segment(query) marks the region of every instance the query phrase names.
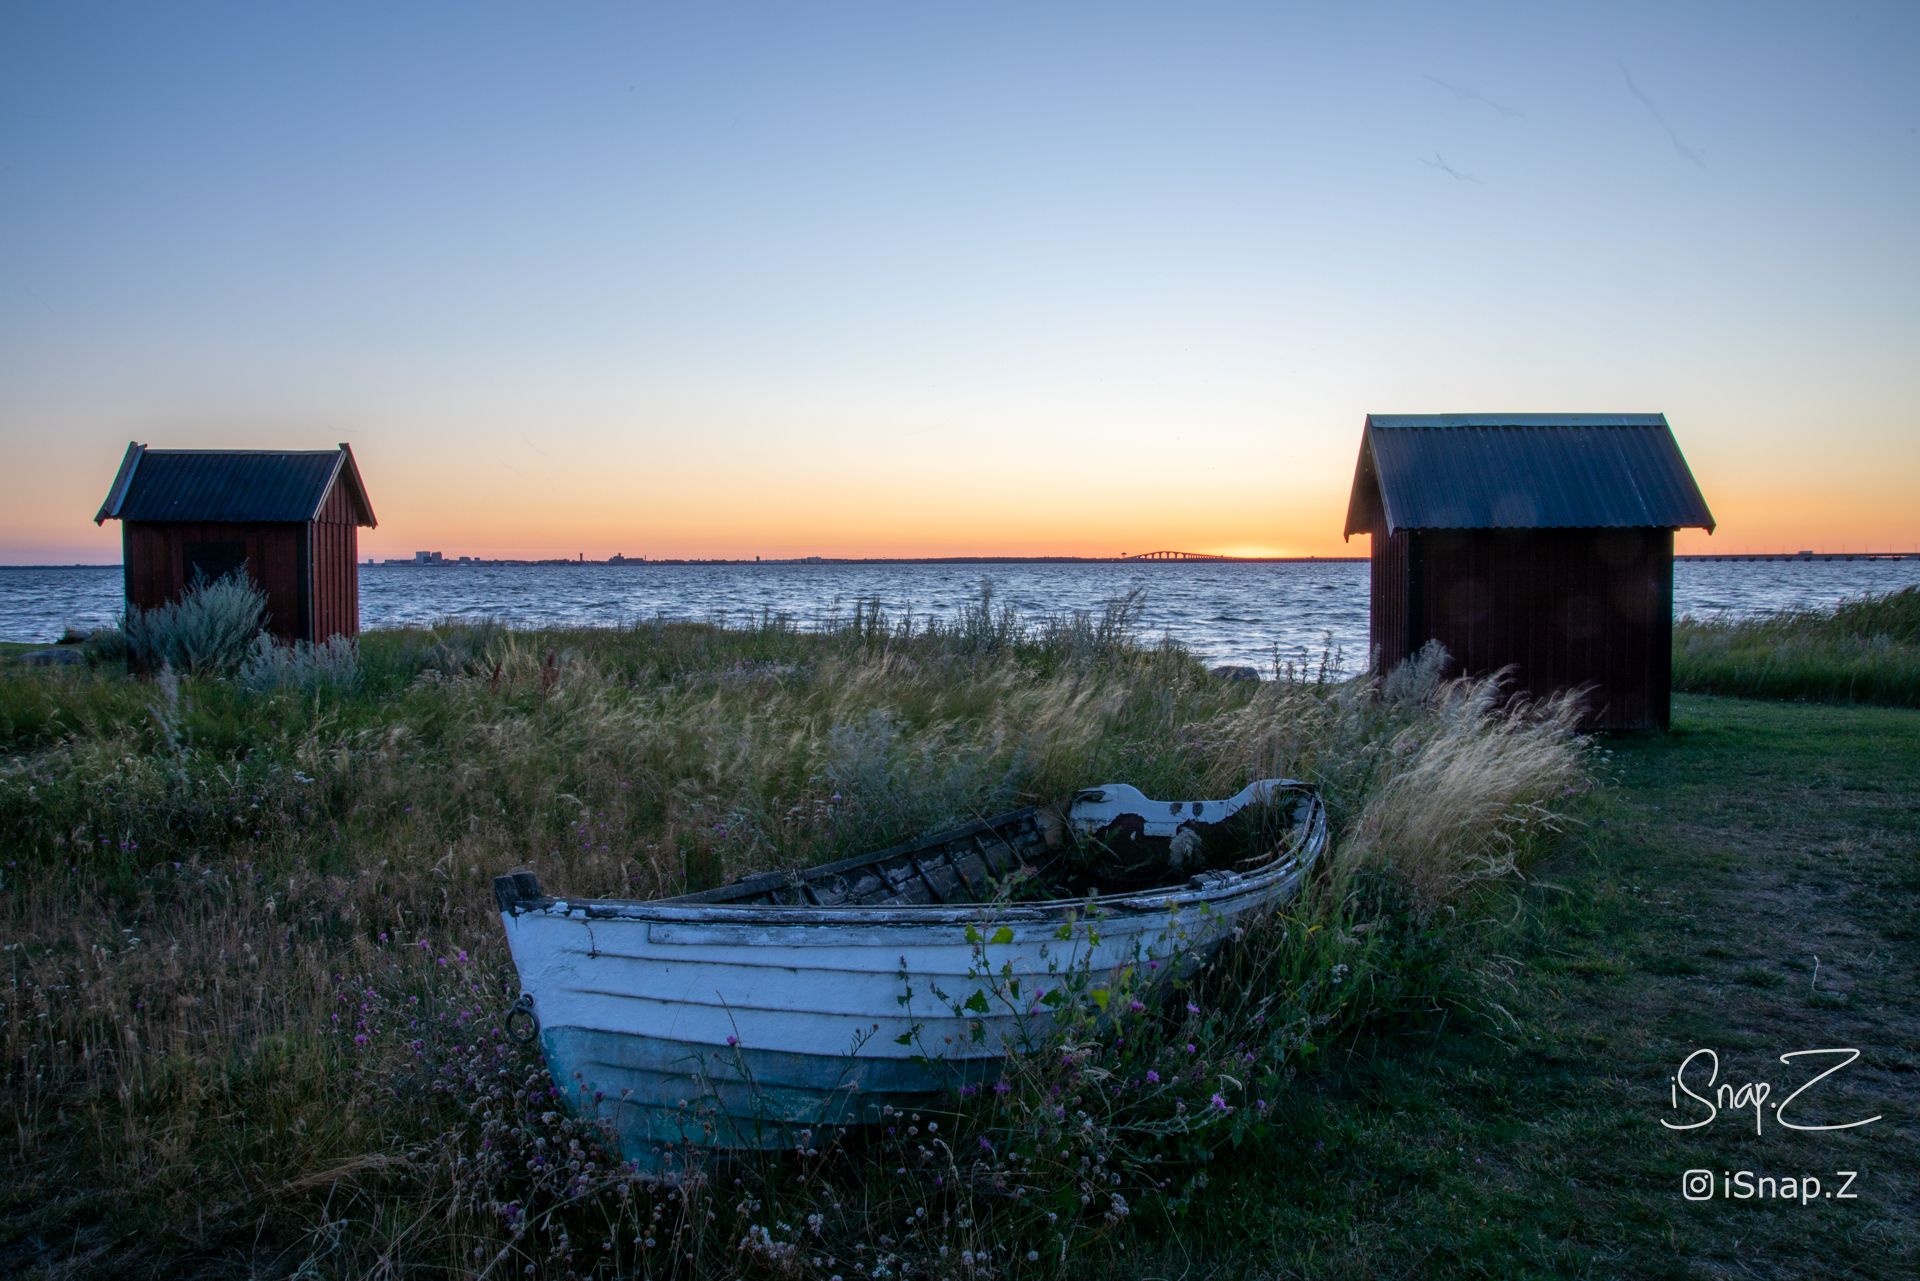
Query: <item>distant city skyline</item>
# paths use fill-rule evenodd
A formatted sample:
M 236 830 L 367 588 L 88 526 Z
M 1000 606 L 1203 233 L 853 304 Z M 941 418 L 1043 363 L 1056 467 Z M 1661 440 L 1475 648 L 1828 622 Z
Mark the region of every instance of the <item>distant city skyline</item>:
M 361 561 L 443 546 L 489 558 L 1107 555 L 1156 548 L 1243 555 L 1365 555 L 1340 535 L 1363 417 L 1370 411 L 1664 411 L 1721 525 L 1678 535 L 1680 552 L 1911 550 L 1920 539 L 1920 81 L 1920 6 L 1886 2 L 1847 8 L 1292 6 L 647 7 L 107 5 L 0 8 L 0 564 L 117 562 L 120 531 L 90 522 L 129 438 L 164 447 L 354 448 L 381 525 L 361 533 Z

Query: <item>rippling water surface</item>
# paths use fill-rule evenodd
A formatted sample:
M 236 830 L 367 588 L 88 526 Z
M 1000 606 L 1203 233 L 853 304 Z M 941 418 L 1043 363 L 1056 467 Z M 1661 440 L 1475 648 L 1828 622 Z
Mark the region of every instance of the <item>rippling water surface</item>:
M 1118 564 L 606 566 L 363 566 L 360 571 L 363 627 L 375 628 L 456 618 L 496 617 L 515 625 L 566 624 L 610 625 L 662 617 L 743 622 L 771 612 L 813 627 L 847 616 L 857 602 L 878 601 L 891 615 L 949 616 L 991 581 L 995 599 L 1033 615 L 1092 610 L 1136 588 L 1144 592 L 1143 634 L 1170 634 L 1212 661 L 1270 666 L 1276 659 L 1316 658 L 1328 640 L 1352 661 L 1365 657 L 1368 618 L 1367 567 L 1364 563 L 1242 563 L 1170 562 Z M 1819 606 L 1920 583 L 1920 558 L 1899 561 L 1677 562 L 1675 576 L 1676 612 L 1698 616 L 1748 616 L 1791 607 Z M 121 571 L 117 566 L 95 567 L 0 567 L 0 641 L 51 641 L 67 625 L 96 626 L 113 620 L 121 610 Z

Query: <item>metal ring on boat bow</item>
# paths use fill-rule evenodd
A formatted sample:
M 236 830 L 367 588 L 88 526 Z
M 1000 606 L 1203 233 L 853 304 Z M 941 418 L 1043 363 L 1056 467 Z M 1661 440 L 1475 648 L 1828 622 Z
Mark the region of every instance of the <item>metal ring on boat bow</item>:
M 524 1044 L 535 1040 L 539 1031 L 538 1018 L 534 1011 L 534 1000 L 531 993 L 523 992 L 506 1015 L 506 1028 L 510 1037 Z M 524 1033 L 516 1027 L 515 1020 L 522 1017 L 526 1020 Z

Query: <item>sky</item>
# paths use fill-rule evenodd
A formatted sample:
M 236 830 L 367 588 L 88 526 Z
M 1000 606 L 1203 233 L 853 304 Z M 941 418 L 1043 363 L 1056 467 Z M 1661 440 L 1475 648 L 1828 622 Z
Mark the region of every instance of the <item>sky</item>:
M 1340 532 L 1366 412 L 1665 412 L 1721 526 L 1680 535 L 1681 551 L 1913 548 L 1920 534 L 1920 4 L 1876 5 L 730 5 L 11 4 L 0 7 L 0 563 L 117 562 L 120 531 L 91 522 L 129 439 L 160 447 L 354 448 L 381 524 L 361 533 L 362 554 L 739 556 L 1137 553 L 1366 554 Z

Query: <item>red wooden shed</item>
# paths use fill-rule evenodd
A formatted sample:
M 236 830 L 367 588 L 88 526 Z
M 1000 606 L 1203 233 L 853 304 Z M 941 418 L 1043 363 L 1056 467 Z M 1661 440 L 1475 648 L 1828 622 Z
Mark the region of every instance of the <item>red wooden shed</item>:
M 244 565 L 249 576 L 267 594 L 268 631 L 284 640 L 317 642 L 358 633 L 357 527 L 377 524 L 350 447 L 315 451 L 160 450 L 131 442 L 96 522 L 122 520 L 125 593 L 129 607 L 152 608 L 177 597 L 201 574 L 211 581 Z
M 1670 718 L 1674 529 L 1714 527 L 1714 520 L 1662 414 L 1454 414 L 1450 415 L 1369 415 L 1365 423 L 1345 532 L 1371 535 L 1371 644 L 1377 671 L 1387 672 L 1432 640 L 1443 644 L 1461 671 L 1480 675 L 1511 666 L 1517 689 L 1536 696 L 1573 688 L 1588 689 L 1586 725 L 1606 729 L 1666 728 Z

